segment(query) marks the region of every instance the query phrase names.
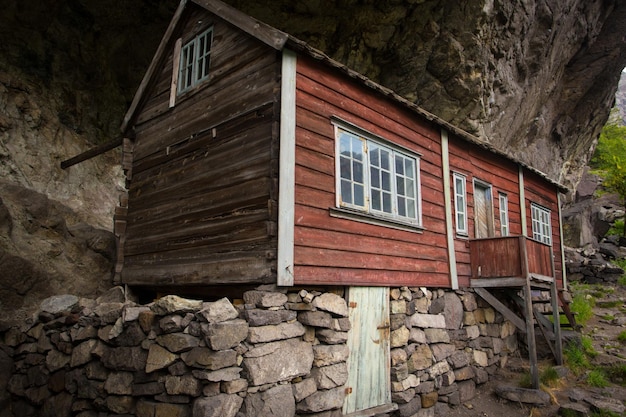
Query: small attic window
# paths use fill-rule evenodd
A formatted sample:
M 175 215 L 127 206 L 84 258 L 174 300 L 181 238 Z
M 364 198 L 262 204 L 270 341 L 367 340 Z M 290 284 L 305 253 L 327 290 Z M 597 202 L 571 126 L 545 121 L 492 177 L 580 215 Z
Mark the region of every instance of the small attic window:
M 213 28 L 211 27 L 198 35 L 183 46 L 180 53 L 180 57 L 178 79 L 178 94 L 188 91 L 209 77 L 210 59 L 213 32 Z

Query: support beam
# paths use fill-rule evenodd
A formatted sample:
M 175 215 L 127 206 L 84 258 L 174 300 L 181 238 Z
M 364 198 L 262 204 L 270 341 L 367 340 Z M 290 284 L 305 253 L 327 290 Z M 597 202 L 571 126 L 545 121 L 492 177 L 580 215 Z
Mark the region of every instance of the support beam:
M 556 278 L 551 286 L 550 297 L 551 295 L 551 303 L 553 315 L 553 320 L 555 343 L 555 357 L 557 365 L 563 365 L 563 351 L 561 330 L 560 323 L 559 305 L 558 301 L 559 299 Z
M 497 310 L 507 319 L 513 323 L 519 330 L 525 333 L 526 331 L 526 326 L 523 320 L 505 305 L 501 302 L 486 289 L 484 288 L 474 288 L 475 292 Z
M 66 169 L 72 166 L 84 161 L 121 146 L 123 142 L 123 138 L 119 136 L 119 138 L 98 146 L 90 149 L 76 156 L 61 162 L 61 168 Z

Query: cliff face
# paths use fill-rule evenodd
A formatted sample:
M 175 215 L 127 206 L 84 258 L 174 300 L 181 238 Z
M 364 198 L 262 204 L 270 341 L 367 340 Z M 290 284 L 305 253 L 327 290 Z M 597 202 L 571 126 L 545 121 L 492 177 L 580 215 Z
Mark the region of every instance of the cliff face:
M 545 0 L 488 0 L 461 2 L 454 0 L 269 0 L 262 2 L 227 0 L 230 4 L 325 51 L 328 55 L 403 95 L 429 111 L 481 137 L 568 185 L 575 183 L 611 107 L 621 70 L 626 64 L 626 5 L 616 0 L 564 0 L 552 3 Z M 179 1 L 175 0 L 70 0 L 62 2 L 42 2 L 35 0 L 5 0 L 0 11 L 0 135 L 0 170 L 3 179 L 0 207 L 0 265 L 12 265 L 15 278 L 32 266 L 34 278 L 27 287 L 16 289 L 13 281 L 0 282 L 0 294 L 48 294 L 75 287 L 91 294 L 106 285 L 109 264 L 97 258 L 111 255 L 92 239 L 111 227 L 113 210 L 123 181 L 116 151 L 62 171 L 59 162 L 118 135 L 118 126 Z M 89 282 L 88 270 L 98 270 L 98 285 L 76 284 L 76 275 Z M 36 209 L 29 210 L 22 200 L 37 200 Z M 18 296 L 10 309 L 21 308 Z M 60 257 L 67 258 L 63 267 L 58 266 Z

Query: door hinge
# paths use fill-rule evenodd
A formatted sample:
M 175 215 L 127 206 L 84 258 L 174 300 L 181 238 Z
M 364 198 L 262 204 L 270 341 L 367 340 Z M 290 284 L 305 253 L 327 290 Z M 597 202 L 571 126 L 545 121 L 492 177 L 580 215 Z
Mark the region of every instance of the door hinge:
M 348 395 L 352 393 L 352 387 L 346 387 L 345 390 L 345 394 Z

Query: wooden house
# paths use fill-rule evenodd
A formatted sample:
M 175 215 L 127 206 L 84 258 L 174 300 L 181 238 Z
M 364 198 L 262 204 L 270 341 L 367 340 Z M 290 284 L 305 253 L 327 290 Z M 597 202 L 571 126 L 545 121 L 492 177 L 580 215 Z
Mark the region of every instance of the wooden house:
M 448 288 L 472 287 L 493 289 L 504 287 L 529 288 L 536 282 L 555 289 L 564 283 L 559 194 L 567 190 L 538 171 L 496 149 L 333 60 L 303 42 L 243 14 L 216 0 L 182 0 L 122 124 L 128 195 L 115 216 L 120 250 L 116 270 L 118 282 L 151 290 L 221 294 L 240 290 L 247 285 L 274 284 L 281 286 L 344 286 L 351 301 L 361 297 L 369 304 L 387 305 L 389 287 L 412 286 Z M 384 311 L 377 322 L 389 320 Z

